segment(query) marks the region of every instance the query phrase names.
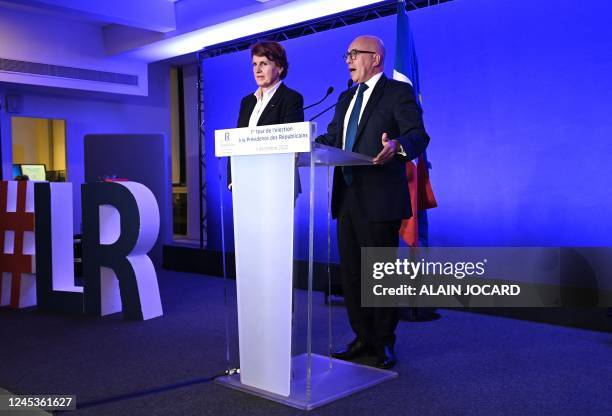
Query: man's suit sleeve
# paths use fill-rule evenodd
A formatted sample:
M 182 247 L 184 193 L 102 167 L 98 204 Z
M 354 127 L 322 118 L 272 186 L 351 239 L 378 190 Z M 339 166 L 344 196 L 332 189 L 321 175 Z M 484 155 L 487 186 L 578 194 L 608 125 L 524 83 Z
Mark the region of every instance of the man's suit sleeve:
M 430 140 L 425 130 L 422 118 L 422 113 L 416 102 L 412 89 L 407 85 L 402 89 L 399 101 L 393 106 L 394 117 L 397 122 L 400 132 L 400 136 L 396 138 L 398 140 L 406 154 L 405 159 L 410 160 L 414 159 L 424 152 Z
M 338 128 L 339 124 L 338 118 L 339 118 L 337 107 L 334 112 L 334 117 L 328 125 L 326 134 L 321 135 L 316 138 L 314 142 L 330 146 L 337 147 L 339 130 Z M 347 93 L 345 92 L 339 96 L 338 103 L 340 103 L 344 99 L 343 95 Z

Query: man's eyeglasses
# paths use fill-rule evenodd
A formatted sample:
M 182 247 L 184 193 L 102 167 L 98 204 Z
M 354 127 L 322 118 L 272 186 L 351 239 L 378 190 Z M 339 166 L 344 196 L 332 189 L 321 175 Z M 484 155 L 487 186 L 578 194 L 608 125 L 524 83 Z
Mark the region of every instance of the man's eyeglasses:
M 343 58 L 345 62 L 350 56 L 350 61 L 355 60 L 358 55 L 361 54 L 365 53 L 370 54 L 376 54 L 376 52 L 370 51 L 360 50 L 356 49 L 352 49 L 352 50 L 343 54 Z

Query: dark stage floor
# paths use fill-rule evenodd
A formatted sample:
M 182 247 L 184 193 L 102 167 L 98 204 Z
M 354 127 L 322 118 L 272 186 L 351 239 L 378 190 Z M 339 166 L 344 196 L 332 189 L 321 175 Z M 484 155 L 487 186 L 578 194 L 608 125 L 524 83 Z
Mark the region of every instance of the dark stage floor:
M 0 310 L 0 387 L 18 394 L 77 394 L 78 415 L 289 415 L 304 412 L 216 385 L 211 379 L 226 369 L 224 340 L 225 334 L 223 279 L 161 270 L 159 277 L 164 313 L 163 317 L 144 322 L 124 321 L 119 314 L 103 318 L 73 317 L 40 314 L 34 310 Z M 612 415 L 612 334 L 567 328 L 457 311 L 440 310 L 441 319 L 428 322 L 401 322 L 398 331 L 399 378 L 310 412 L 319 415 L 608 415 Z M 326 353 L 327 314 L 321 293 L 315 293 L 315 351 Z M 351 338 L 343 307 L 333 307 L 334 345 L 341 345 Z M 304 294 L 298 293 L 297 320 L 304 322 Z

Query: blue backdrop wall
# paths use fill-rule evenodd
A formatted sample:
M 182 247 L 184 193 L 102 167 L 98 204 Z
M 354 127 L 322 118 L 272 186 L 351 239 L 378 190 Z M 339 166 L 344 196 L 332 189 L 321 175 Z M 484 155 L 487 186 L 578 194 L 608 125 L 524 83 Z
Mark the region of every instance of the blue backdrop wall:
M 611 203 L 612 124 L 610 99 L 612 95 L 612 31 L 608 20 L 612 7 L 606 0 L 595 0 L 582 9 L 570 0 L 545 0 L 530 3 L 483 0 L 457 0 L 410 13 L 419 61 L 426 125 L 432 139 L 428 152 L 433 166 L 431 176 L 439 207 L 430 211 L 430 237 L 432 246 L 612 245 L 612 222 L 609 214 Z M 308 103 L 316 101 L 331 84 L 337 90 L 328 102 L 333 102 L 346 84 L 348 73 L 341 56 L 354 36 L 367 33 L 381 36 L 387 48 L 386 74 L 391 74 L 395 47 L 395 17 L 391 16 L 284 42 L 291 62 L 286 84 L 300 91 Z M 209 229 L 209 249 L 220 249 L 219 185 L 225 185 L 225 160 L 220 163 L 214 156 L 214 129 L 235 126 L 241 97 L 255 90 L 248 51 L 205 60 L 204 73 Z M 321 171 L 317 179 L 315 260 L 327 260 L 327 190 L 325 174 Z M 227 245 L 232 248 L 231 195 L 223 189 Z M 306 198 L 301 197 L 298 203 L 298 237 L 306 238 Z M 332 113 L 319 119 L 318 131 L 323 132 Z M 332 223 L 332 246 L 335 247 L 335 229 Z M 338 261 L 334 248 L 331 260 Z M 307 111 L 307 118 L 318 111 Z

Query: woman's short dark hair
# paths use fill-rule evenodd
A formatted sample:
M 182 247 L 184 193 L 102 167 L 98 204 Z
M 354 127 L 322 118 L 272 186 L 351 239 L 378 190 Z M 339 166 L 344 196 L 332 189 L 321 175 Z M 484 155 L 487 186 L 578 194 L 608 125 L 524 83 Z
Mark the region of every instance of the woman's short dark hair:
M 274 62 L 278 66 L 284 69 L 280 75 L 280 79 L 284 79 L 287 75 L 289 66 L 285 50 L 280 43 L 272 41 L 264 41 L 262 42 L 258 42 L 251 46 L 251 56 L 258 56 L 260 57 L 265 56 L 270 61 Z

